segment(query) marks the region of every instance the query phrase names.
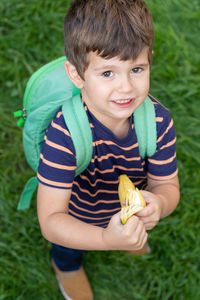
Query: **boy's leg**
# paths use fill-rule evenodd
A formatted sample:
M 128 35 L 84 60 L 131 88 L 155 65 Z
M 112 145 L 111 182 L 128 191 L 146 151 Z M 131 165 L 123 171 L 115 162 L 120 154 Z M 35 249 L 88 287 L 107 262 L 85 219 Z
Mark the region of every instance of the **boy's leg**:
M 63 247 L 59 245 L 53 244 L 52 245 L 52 258 L 55 263 L 60 270 L 63 271 L 74 271 L 79 269 L 82 263 L 82 256 L 84 252 L 85 251 L 68 248 Z
M 82 261 L 82 256 L 84 251 L 74 249 L 66 248 L 58 245 L 52 244 L 52 264 L 62 293 L 65 299 L 70 300 L 92 300 L 93 296 L 92 295 L 92 291 L 86 275 L 81 265 Z

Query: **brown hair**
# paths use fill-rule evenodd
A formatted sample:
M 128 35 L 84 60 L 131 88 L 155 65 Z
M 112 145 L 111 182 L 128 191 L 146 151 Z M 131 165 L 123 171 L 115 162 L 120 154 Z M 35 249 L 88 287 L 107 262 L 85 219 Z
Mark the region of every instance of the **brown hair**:
M 104 58 L 112 58 L 116 56 L 120 57 L 121 60 L 136 59 L 141 52 L 145 47 L 149 47 L 149 62 L 152 63 L 152 53 L 154 37 L 152 18 L 148 10 L 145 2 L 141 0 L 75 0 L 72 4 L 66 16 L 64 24 L 64 34 L 65 52 L 68 59 L 76 68 L 79 74 L 83 79 L 84 73 L 87 68 L 89 63 L 88 58 L 88 54 L 92 51 Z

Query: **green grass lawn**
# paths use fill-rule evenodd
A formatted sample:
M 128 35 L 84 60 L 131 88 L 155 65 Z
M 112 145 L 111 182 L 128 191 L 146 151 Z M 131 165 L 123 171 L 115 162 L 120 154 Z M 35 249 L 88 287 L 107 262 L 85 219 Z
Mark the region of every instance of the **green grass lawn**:
M 181 192 L 181 200 L 179 205 L 172 215 L 160 221 L 157 227 L 149 233 L 149 241 L 152 251 L 150 255 L 141 257 L 133 257 L 122 252 L 90 252 L 85 254 L 84 265 L 94 291 L 95 300 L 200 300 L 200 239 L 199 235 L 200 231 L 200 111 L 200 56 L 199 52 L 200 38 L 200 0 L 148 0 L 149 8 L 154 18 L 155 36 L 154 63 L 152 69 L 150 93 L 169 108 L 175 122 L 177 137 L 177 151 Z M 64 54 L 62 29 L 64 16 L 68 5 L 68 1 L 34 0 L 25 1 L 21 0 L 1 0 L 0 5 L 1 18 L 0 23 L 0 79 L 1 83 L 0 100 L 0 221 L 0 300 L 55 300 L 63 299 L 59 291 L 50 262 L 50 245 L 41 236 L 36 214 L 36 204 L 34 200 L 29 211 L 20 212 L 16 210 L 19 196 L 25 183 L 33 173 L 26 162 L 21 141 L 22 131 L 17 127 L 12 115 L 14 111 L 22 108 L 22 97 L 27 80 L 38 67 Z

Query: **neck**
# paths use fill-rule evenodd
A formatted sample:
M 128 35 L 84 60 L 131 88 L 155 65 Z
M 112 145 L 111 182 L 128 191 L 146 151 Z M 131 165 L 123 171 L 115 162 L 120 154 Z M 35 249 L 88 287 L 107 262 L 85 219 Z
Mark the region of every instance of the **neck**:
M 113 128 L 109 128 L 114 134 L 116 136 L 119 138 L 123 138 L 127 135 L 129 128 L 129 120 L 131 119 L 127 118 L 129 119 L 123 120 L 123 122 L 116 122 L 118 123 L 114 125 Z
M 90 112 L 94 115 L 96 119 L 106 127 L 111 130 L 113 134 L 119 138 L 124 138 L 127 134 L 129 129 L 130 117 L 126 119 L 115 119 L 109 116 L 103 115 L 104 114 L 99 114 L 98 111 L 97 111 L 85 101 L 84 101 Z

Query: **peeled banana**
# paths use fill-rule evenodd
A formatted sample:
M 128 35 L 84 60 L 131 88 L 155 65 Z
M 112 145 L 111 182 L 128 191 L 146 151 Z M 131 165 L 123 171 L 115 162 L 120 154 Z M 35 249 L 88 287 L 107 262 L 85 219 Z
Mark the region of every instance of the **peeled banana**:
M 119 197 L 122 208 L 121 209 L 121 221 L 123 225 L 126 224 L 127 220 L 134 214 L 142 210 L 146 205 L 146 203 L 143 196 L 140 191 L 136 188 L 135 187 L 131 180 L 129 179 L 127 175 L 121 175 L 120 178 L 118 190 Z

